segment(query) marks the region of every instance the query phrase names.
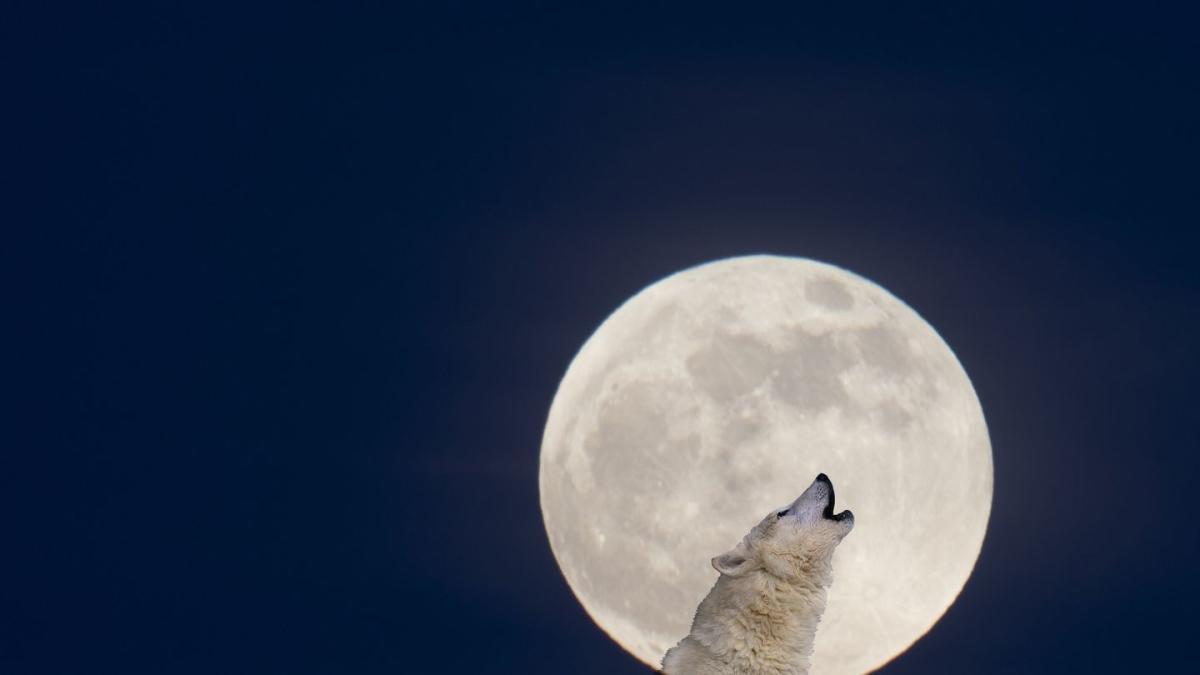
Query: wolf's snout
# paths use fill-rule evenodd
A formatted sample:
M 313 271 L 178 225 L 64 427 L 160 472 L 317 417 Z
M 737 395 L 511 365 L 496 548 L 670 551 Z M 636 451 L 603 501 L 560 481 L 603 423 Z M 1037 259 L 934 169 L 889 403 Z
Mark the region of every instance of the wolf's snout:
M 836 495 L 832 482 L 824 472 L 818 474 L 813 484 L 805 493 L 821 501 L 820 511 L 823 518 L 837 522 L 845 522 L 852 526 L 855 518 L 849 510 L 839 513 L 835 513 Z

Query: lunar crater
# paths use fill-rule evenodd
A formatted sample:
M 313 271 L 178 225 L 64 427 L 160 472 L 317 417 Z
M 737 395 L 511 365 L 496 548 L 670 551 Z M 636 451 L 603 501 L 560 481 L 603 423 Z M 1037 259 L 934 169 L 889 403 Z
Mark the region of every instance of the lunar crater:
M 805 285 L 805 295 L 807 299 L 825 308 L 837 311 L 843 311 L 852 308 L 854 304 L 853 297 L 840 282 L 832 279 L 818 279 Z

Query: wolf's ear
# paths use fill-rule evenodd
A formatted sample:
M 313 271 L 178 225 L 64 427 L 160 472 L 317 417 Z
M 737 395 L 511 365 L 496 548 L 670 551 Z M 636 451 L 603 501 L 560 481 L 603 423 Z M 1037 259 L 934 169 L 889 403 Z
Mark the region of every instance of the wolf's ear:
M 715 557 L 711 561 L 713 567 L 721 574 L 732 577 L 737 577 L 745 574 L 754 568 L 754 562 L 744 547 L 740 545 L 731 550 Z

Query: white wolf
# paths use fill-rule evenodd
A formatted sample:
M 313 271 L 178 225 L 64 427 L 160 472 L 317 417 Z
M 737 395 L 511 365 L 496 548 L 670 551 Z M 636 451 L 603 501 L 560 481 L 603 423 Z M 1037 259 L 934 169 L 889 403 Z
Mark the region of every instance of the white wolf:
M 697 609 L 690 634 L 665 654 L 662 672 L 667 675 L 803 675 L 808 672 L 815 632 L 826 603 L 826 591 L 832 580 L 831 570 L 833 550 L 854 527 L 854 517 L 850 510 L 834 515 L 834 489 L 828 477 L 822 474 L 790 505 L 770 513 L 730 551 L 712 559 L 712 565 L 720 574 L 718 581 Z

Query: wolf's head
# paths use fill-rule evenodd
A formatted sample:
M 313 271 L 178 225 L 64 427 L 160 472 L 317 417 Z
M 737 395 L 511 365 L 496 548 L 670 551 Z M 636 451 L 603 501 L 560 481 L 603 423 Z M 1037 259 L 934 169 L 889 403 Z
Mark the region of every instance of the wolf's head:
M 738 577 L 754 571 L 761 570 L 783 579 L 809 576 L 816 569 L 828 569 L 834 549 L 854 527 L 854 516 L 849 510 L 834 514 L 835 497 L 833 486 L 828 477 L 823 473 L 790 505 L 772 511 L 732 550 L 714 558 L 712 564 L 723 576 Z

